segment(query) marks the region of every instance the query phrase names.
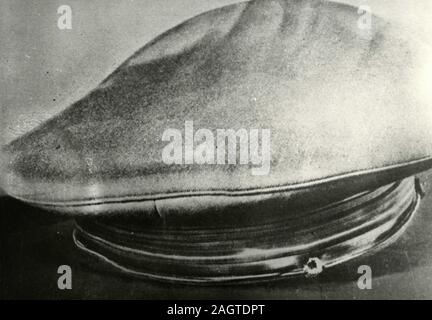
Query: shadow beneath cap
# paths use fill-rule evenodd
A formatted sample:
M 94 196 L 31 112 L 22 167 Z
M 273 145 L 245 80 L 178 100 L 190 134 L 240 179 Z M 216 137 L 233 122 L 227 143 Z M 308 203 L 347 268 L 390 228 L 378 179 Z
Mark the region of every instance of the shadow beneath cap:
M 395 243 L 373 255 L 364 256 L 326 270 L 315 278 L 298 277 L 258 283 L 202 286 L 158 282 L 152 280 L 132 278 L 108 268 L 98 260 L 82 253 L 73 245 L 72 234 L 74 223 L 73 219 L 32 207 L 8 197 L 0 198 L 0 256 L 1 263 L 0 268 L 1 298 L 56 299 L 98 298 L 105 299 L 328 299 L 397 298 L 432 297 L 431 281 L 423 276 L 432 270 L 432 253 L 429 249 L 432 245 L 432 234 L 428 227 L 432 221 L 432 216 L 428 214 L 432 207 L 432 197 L 429 195 L 424 198 L 417 213 L 408 229 Z M 57 287 L 57 268 L 63 264 L 70 265 L 73 271 L 73 290 L 60 291 Z M 360 275 L 357 268 L 362 265 L 371 266 L 373 281 L 373 290 L 360 290 L 357 285 Z

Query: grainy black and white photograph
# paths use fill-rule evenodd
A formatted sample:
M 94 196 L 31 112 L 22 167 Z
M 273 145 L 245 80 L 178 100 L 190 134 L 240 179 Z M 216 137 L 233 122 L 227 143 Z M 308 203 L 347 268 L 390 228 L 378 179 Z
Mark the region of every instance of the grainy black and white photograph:
M 0 0 L 0 153 L 0 300 L 175 300 L 159 314 L 174 319 L 227 316 L 263 316 L 271 307 L 268 300 L 432 300 L 432 0 Z M 205 304 L 190 302 L 194 300 L 213 301 Z

